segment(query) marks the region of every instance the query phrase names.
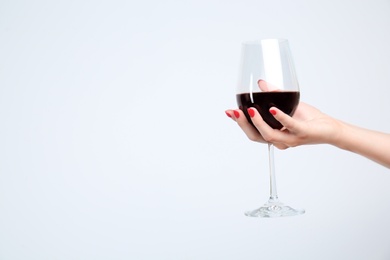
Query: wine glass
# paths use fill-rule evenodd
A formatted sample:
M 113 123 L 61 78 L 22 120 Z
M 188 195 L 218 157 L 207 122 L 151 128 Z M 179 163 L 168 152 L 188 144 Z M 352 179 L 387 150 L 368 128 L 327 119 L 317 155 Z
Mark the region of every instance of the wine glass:
M 298 82 L 289 46 L 288 40 L 284 39 L 265 39 L 257 41 L 244 42 L 242 46 L 242 57 L 236 98 L 239 107 L 244 113 L 248 121 L 253 124 L 247 110 L 248 108 L 252 107 L 258 110 L 264 121 L 274 129 L 282 129 L 283 127 L 271 114 L 268 110 L 272 107 L 277 107 L 285 113 L 292 116 L 299 102 L 300 95 Z M 295 209 L 282 203 L 278 198 L 276 186 L 273 147 L 272 143 L 268 143 L 270 182 L 270 198 L 264 205 L 257 209 L 251 211 L 247 211 L 245 215 L 253 217 L 271 217 L 292 216 L 302 214 L 306 211 L 299 209 Z

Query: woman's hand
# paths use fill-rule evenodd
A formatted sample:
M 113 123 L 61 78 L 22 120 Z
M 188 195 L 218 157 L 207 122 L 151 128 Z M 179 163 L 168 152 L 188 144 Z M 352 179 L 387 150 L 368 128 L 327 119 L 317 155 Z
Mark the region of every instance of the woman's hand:
M 271 143 L 280 149 L 285 149 L 289 147 L 293 147 L 306 144 L 312 144 L 327 143 L 334 144 L 337 140 L 339 133 L 341 129 L 339 121 L 324 114 L 317 109 L 305 103 L 300 102 L 292 118 L 275 107 L 270 108 L 270 112 L 284 127 L 280 130 L 271 128 L 262 118 L 255 108 L 249 108 L 248 112 L 255 127 L 252 126 L 247 120 L 243 112 L 238 109 L 225 111 L 228 116 L 238 123 L 238 124 L 250 140 L 265 143 Z
M 340 121 L 325 114 L 310 105 L 300 102 L 292 118 L 274 106 L 268 110 L 284 127 L 280 130 L 271 128 L 262 118 L 256 109 L 252 107 L 247 110 L 253 124 L 248 122 L 243 112 L 239 109 L 233 110 L 225 110 L 226 114 L 238 124 L 250 140 L 260 142 L 274 144 L 277 148 L 282 149 L 308 144 L 330 144 L 344 150 L 359 154 L 376 162 L 390 169 L 390 134 L 362 128 Z M 269 85 L 262 81 L 259 81 L 259 87 L 264 91 L 269 90 Z

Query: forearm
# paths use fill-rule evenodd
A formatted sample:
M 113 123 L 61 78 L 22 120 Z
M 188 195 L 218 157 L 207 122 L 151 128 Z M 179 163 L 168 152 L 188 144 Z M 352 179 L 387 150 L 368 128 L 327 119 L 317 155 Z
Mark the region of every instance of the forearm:
M 359 154 L 380 164 L 390 169 L 390 134 L 375 131 L 362 128 L 355 126 L 342 122 L 340 122 L 340 130 L 338 135 L 336 139 L 332 144 L 340 148 L 354 153 Z

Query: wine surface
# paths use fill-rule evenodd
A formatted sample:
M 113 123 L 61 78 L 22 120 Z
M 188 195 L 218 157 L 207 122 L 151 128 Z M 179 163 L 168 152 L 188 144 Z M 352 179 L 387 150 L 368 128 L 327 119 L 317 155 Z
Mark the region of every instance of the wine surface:
M 276 107 L 281 110 L 288 115 L 292 116 L 299 102 L 300 93 L 297 91 L 280 91 L 276 92 L 266 92 L 244 93 L 238 94 L 236 95 L 237 103 L 239 107 L 244 113 L 248 121 L 253 125 L 253 124 L 247 110 L 249 107 L 253 107 L 257 109 L 265 122 L 273 128 L 276 129 L 280 129 L 283 127 L 272 115 L 268 110 L 272 107 Z

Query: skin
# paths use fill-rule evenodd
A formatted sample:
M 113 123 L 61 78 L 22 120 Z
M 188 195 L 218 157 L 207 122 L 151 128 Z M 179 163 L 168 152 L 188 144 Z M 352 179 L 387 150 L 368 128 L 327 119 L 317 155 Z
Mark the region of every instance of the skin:
M 228 116 L 238 124 L 250 140 L 263 143 L 271 143 L 280 149 L 285 149 L 301 145 L 314 144 L 329 144 L 345 150 L 359 154 L 376 162 L 390 169 L 390 134 L 383 133 L 358 127 L 341 121 L 331 117 L 323 113 L 319 110 L 305 103 L 300 102 L 292 118 L 275 107 L 270 108 L 270 113 L 284 126 L 281 130 L 273 129 L 265 123 L 255 108 L 251 108 L 253 115 L 251 119 L 255 127 L 249 123 L 241 110 L 237 109 L 234 110 L 230 109 L 225 111 Z

